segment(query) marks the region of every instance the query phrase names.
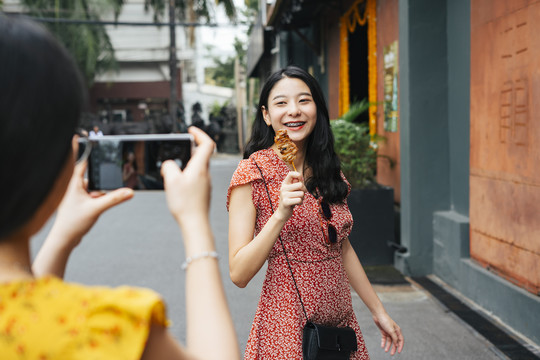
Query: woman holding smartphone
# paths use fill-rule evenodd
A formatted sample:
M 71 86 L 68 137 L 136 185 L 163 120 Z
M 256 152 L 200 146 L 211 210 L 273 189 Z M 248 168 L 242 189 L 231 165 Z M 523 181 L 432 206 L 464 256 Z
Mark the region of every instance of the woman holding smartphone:
M 0 179 L 0 353 L 3 359 L 238 359 L 239 353 L 235 331 L 227 305 L 216 257 L 213 235 L 209 223 L 210 182 L 207 164 L 216 144 L 199 129 L 190 129 L 199 147 L 183 172 L 173 161 L 164 162 L 162 169 L 168 206 L 182 232 L 187 259 L 186 284 L 187 344 L 182 346 L 170 335 L 164 304 L 159 295 L 150 290 L 123 287 L 117 288 L 95 287 L 66 283 L 62 279 L 69 255 L 104 211 L 133 197 L 132 189 L 122 188 L 105 194 L 87 193 L 85 177 L 86 162 L 75 163 L 75 156 L 78 152 L 78 137 L 74 135 L 84 103 L 84 91 L 80 75 L 69 55 L 43 27 L 25 20 L 8 18 L 0 14 L 0 109 L 0 163 L 4 170 Z M 30 256 L 30 240 L 56 211 L 56 218 L 50 233 L 32 264 Z

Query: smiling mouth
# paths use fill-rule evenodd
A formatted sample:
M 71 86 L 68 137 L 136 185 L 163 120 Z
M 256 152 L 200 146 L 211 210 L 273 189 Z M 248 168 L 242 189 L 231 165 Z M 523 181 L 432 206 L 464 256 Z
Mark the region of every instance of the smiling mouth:
M 288 127 L 299 127 L 305 124 L 305 122 L 292 122 L 290 123 L 286 123 L 285 126 Z

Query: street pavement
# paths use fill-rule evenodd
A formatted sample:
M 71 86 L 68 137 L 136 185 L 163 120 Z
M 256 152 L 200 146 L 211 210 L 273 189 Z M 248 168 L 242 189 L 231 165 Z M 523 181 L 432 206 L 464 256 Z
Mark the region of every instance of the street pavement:
M 171 331 L 180 341 L 185 342 L 185 322 L 184 275 L 180 267 L 185 258 L 179 229 L 167 209 L 163 192 L 140 192 L 130 201 L 111 210 L 100 218 L 98 222 L 71 256 L 65 276 L 66 280 L 85 284 L 114 286 L 125 285 L 148 287 L 160 293 L 167 304 L 169 317 L 172 321 Z M 507 359 L 498 349 L 447 309 L 426 291 L 411 280 L 411 285 L 374 286 L 390 315 L 402 328 L 405 339 L 405 347 L 402 354 L 393 358 L 406 359 Z M 221 255 L 220 266 L 229 304 L 238 334 L 240 348 L 244 349 L 256 308 L 264 275 L 264 267 L 244 289 L 237 288 L 229 279 L 227 253 L 228 214 L 225 207 L 228 183 L 241 157 L 237 156 L 217 154 L 211 161 L 211 171 L 213 182 L 211 214 L 211 223 L 215 235 L 217 251 Z M 380 348 L 380 335 L 367 309 L 359 298 L 353 293 L 353 304 L 372 360 L 392 358 Z M 32 242 L 32 254 L 36 253 L 51 225 L 50 221 Z M 532 350 L 539 351 L 531 346 Z

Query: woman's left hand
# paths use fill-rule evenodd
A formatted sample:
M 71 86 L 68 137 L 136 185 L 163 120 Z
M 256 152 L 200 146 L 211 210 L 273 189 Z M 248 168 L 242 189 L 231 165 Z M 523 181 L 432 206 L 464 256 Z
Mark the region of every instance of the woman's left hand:
M 86 163 L 76 165 L 64 197 L 59 206 L 53 226 L 35 259 L 32 266 L 33 271 L 36 276 L 52 275 L 63 278 L 68 259 L 72 251 L 80 242 L 82 238 L 93 226 L 101 214 L 108 209 L 133 197 L 133 189 L 123 188 L 106 193 L 95 192 L 87 193 L 87 182 L 84 178 Z
M 52 230 L 64 241 L 70 242 L 66 245 L 73 247 L 77 246 L 81 239 L 93 226 L 101 214 L 112 207 L 132 198 L 134 194 L 133 190 L 128 188 L 121 188 L 107 193 L 99 192 L 87 192 L 87 181 L 84 176 L 87 164 L 84 162 L 76 165 L 65 195 L 58 209 L 54 225 Z
M 381 348 L 384 348 L 385 352 L 388 352 L 391 348 L 390 354 L 394 355 L 396 352 L 401 353 L 404 345 L 404 339 L 400 328 L 390 317 L 387 313 L 378 315 L 374 315 L 373 318 L 375 323 L 381 332 Z

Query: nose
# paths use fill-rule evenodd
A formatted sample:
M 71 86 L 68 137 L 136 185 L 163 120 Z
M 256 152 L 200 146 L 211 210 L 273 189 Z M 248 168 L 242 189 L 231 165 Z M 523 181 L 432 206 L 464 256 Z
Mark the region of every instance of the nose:
M 297 116 L 300 114 L 300 110 L 299 106 L 295 102 L 291 102 L 289 105 L 288 110 L 288 115 L 291 116 Z

